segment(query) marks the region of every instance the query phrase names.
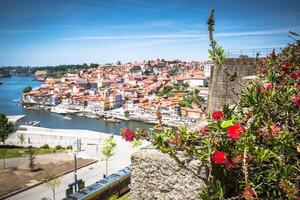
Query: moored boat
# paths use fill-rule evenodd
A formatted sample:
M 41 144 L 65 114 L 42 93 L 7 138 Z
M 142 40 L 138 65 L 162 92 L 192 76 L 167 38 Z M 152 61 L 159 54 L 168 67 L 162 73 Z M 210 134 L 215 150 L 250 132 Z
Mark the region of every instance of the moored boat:
M 103 118 L 104 121 L 108 122 L 112 122 L 119 123 L 120 121 L 120 120 L 113 118 Z

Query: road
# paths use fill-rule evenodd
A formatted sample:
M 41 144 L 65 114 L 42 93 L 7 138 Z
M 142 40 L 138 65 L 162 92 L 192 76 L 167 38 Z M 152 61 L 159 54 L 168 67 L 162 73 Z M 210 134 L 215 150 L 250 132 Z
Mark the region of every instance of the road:
M 88 166 L 80 169 L 77 171 L 77 175 L 78 179 L 83 179 L 86 186 L 90 185 L 102 178 L 105 171 L 105 162 L 101 160 L 101 156 L 99 152 L 97 153 L 98 148 L 94 146 L 78 154 L 78 157 L 87 158 L 93 158 L 99 160 L 97 163 Z M 121 137 L 115 137 L 117 144 L 117 148 L 114 156 L 110 158 L 109 163 L 109 169 L 108 173 L 110 174 L 115 172 L 129 165 L 130 165 L 130 157 L 132 153 L 137 151 L 137 149 L 132 147 L 132 144 L 121 139 Z M 53 199 L 52 192 L 51 190 L 47 188 L 43 185 L 39 185 L 20 193 L 5 199 L 14 200 L 40 200 L 46 197 L 47 198 Z M 70 173 L 63 176 L 61 182 L 60 186 L 57 190 L 56 195 L 56 199 L 63 199 L 65 196 L 65 192 L 69 184 L 74 181 L 74 173 Z M 145 141 L 141 147 L 148 145 Z

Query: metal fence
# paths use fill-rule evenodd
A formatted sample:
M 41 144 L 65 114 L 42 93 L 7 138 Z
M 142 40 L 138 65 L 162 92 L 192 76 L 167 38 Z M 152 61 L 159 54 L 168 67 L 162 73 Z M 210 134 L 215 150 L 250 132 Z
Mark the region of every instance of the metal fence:
M 225 49 L 226 57 L 229 58 L 237 58 L 245 56 L 247 57 L 254 58 L 258 55 L 258 57 L 262 58 L 263 57 L 267 57 L 269 53 L 271 53 L 274 49 L 276 53 L 278 53 L 283 49 L 279 47 L 275 47 L 273 48 L 262 48 L 244 49 Z

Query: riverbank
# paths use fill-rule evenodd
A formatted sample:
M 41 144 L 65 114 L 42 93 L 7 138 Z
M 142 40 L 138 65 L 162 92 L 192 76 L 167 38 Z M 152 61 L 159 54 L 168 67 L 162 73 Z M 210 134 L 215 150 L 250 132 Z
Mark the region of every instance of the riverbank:
M 66 103 L 62 103 L 56 106 L 49 106 L 33 104 L 29 105 L 29 101 L 24 103 L 27 104 L 26 109 L 41 109 L 46 110 L 53 113 L 64 115 L 72 115 L 83 116 L 88 118 L 101 119 L 99 118 L 106 119 L 115 119 L 109 122 L 114 122 L 118 123 L 119 120 L 126 121 L 137 121 L 149 124 L 160 124 L 157 118 L 156 113 L 150 111 L 146 111 L 138 108 L 138 106 L 134 108 L 129 109 L 125 109 L 121 107 L 120 108 L 104 111 L 102 110 L 94 111 L 94 109 L 89 107 L 78 106 L 70 105 Z M 204 123 L 204 119 L 193 119 L 176 115 L 167 115 L 161 114 L 161 120 L 163 125 L 171 127 L 177 127 L 183 125 L 190 127 L 193 127 L 200 124 Z

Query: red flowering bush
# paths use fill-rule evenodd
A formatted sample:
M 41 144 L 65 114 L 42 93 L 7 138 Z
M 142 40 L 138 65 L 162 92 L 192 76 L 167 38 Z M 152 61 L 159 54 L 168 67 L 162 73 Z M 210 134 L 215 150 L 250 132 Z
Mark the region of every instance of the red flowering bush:
M 227 132 L 228 137 L 234 139 L 239 139 L 244 132 L 245 131 L 243 127 L 240 126 L 242 125 L 236 124 L 234 125 L 232 125 L 228 127 Z
M 212 118 L 214 121 L 218 121 L 222 119 L 224 117 L 224 113 L 221 111 L 214 111 L 212 114 Z
M 212 155 L 212 159 L 213 163 L 218 164 L 227 164 L 228 160 L 227 159 L 227 153 L 223 151 L 217 151 Z
M 237 105 L 233 106 L 224 105 L 222 111 L 216 111 L 207 117 L 208 125 L 197 131 L 190 131 L 185 127 L 180 127 L 176 130 L 166 129 L 162 132 L 155 134 L 153 144 L 164 153 L 168 154 L 181 164 L 179 166 L 188 168 L 187 161 L 180 160 L 177 152 L 183 153 L 186 157 L 200 160 L 205 170 L 206 177 L 200 176 L 198 170 L 189 169 L 206 183 L 199 195 L 200 199 L 267 199 L 299 199 L 300 149 L 300 78 L 299 74 L 300 68 L 300 41 L 290 44 L 277 55 L 273 50 L 266 59 L 258 61 L 257 69 L 258 80 L 244 86 L 224 64 L 225 56 L 224 51 L 213 38 L 214 24 L 214 14 L 213 10 L 208 21 L 211 45 L 212 49 L 208 51 L 211 57 L 229 77 L 233 81 L 242 87 Z
M 121 134 L 123 138 L 124 139 L 126 140 L 124 141 L 133 141 L 135 133 L 134 131 L 126 128 L 122 130 L 121 129 Z

